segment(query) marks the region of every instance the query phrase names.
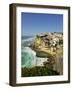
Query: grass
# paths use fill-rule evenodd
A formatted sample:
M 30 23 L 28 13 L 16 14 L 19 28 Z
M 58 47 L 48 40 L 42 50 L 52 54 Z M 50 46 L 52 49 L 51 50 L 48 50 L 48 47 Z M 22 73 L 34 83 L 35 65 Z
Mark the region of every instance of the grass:
M 59 73 L 55 71 L 44 66 L 43 67 L 39 66 L 35 66 L 37 67 L 29 68 L 24 68 L 20 69 L 22 70 L 22 72 L 21 76 L 23 77 L 27 77 L 40 76 L 48 76 L 59 75 Z

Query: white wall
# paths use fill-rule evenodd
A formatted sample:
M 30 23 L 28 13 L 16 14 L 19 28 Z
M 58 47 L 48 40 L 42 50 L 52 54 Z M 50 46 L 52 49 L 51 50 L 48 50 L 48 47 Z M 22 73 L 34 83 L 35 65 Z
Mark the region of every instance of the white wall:
M 0 90 L 38 90 L 36 89 L 41 90 L 49 90 L 47 89 L 52 90 L 72 90 L 72 82 L 70 84 L 63 84 L 49 85 L 35 86 L 20 87 L 12 87 L 8 85 L 9 79 L 9 4 L 12 3 L 34 3 L 41 4 L 56 5 L 61 5 L 70 6 L 72 5 L 72 0 L 0 0 Z M 72 11 L 72 7 L 71 6 L 71 11 Z M 72 12 L 71 13 L 71 18 L 72 16 Z M 72 79 L 71 77 L 71 82 L 72 80 Z M 72 76 L 72 71 L 71 74 Z M 72 20 L 71 21 L 72 23 Z M 71 28 L 72 30 L 72 27 Z M 72 39 L 72 36 L 71 37 Z M 72 62 L 71 63 L 72 65 Z M 72 69 L 72 66 L 71 67 Z

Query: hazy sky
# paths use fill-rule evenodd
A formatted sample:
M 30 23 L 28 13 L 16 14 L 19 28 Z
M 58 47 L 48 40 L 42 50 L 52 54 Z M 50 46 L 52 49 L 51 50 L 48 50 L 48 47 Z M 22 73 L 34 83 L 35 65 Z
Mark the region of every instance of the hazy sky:
M 38 33 L 49 32 L 62 32 L 63 30 L 63 15 L 59 14 L 46 14 L 32 13 L 28 13 L 22 12 L 21 17 L 21 23 L 22 27 L 21 25 L 22 32 L 21 30 L 23 36 L 24 35 L 33 35 Z

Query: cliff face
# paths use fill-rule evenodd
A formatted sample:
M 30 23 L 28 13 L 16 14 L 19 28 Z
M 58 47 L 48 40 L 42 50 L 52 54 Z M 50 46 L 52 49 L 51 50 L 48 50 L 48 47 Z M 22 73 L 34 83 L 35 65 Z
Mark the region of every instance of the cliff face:
M 60 75 L 63 75 L 63 57 L 62 56 L 60 57 L 61 56 L 56 56 L 55 64 L 53 66 L 53 70 L 54 70 L 60 73 Z
M 44 33 L 46 34 L 42 34 L 38 35 L 40 34 L 36 35 L 36 36 L 33 40 L 31 44 L 28 46 L 27 47 L 23 46 L 22 53 L 22 59 L 21 59 L 22 61 L 21 65 L 22 63 L 22 68 L 32 68 L 37 66 L 40 67 L 44 68 L 43 67 L 53 70 L 57 71 L 61 76 L 63 73 L 63 34 L 61 33 L 46 33 L 48 34 Z
M 49 33 L 45 34 L 47 33 L 43 34 L 38 35 L 40 34 L 38 34 L 36 37 L 35 44 L 34 42 L 35 48 L 32 48 L 36 51 L 36 55 L 39 57 L 44 57 L 47 58 L 45 57 L 50 58 L 50 63 L 45 61 L 45 65 L 47 66 L 51 66 L 50 65 L 54 68 L 52 69 L 58 72 L 62 75 L 63 73 L 63 34 L 62 33 L 58 33 L 54 32 L 56 33 Z M 51 59 L 51 57 L 52 57 L 54 56 L 56 57 Z M 53 64 L 51 63 L 54 62 Z
M 36 35 L 36 37 L 34 42 L 35 48 L 36 46 L 39 47 L 50 47 L 58 45 L 62 43 L 63 39 L 63 34 L 61 33 L 49 33 L 45 34 L 42 34 L 38 35 L 40 34 Z

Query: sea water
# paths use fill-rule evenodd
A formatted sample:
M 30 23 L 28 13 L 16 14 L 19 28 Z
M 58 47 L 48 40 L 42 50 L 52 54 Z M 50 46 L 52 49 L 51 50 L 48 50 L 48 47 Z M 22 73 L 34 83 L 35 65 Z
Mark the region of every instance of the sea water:
M 43 66 L 43 62 L 46 61 L 47 61 L 48 58 L 37 57 L 36 54 L 37 53 L 28 46 L 32 43 L 33 43 L 33 41 L 35 37 L 30 37 L 28 38 L 27 36 L 26 38 L 22 38 L 21 52 L 21 67 L 25 67 L 30 68 L 36 66 Z
M 24 47 L 22 50 L 22 58 L 21 56 L 22 63 L 21 61 L 22 65 L 21 63 L 22 67 L 29 67 L 27 68 L 35 66 L 36 62 L 36 52 L 32 50 L 32 49 L 28 47 Z

